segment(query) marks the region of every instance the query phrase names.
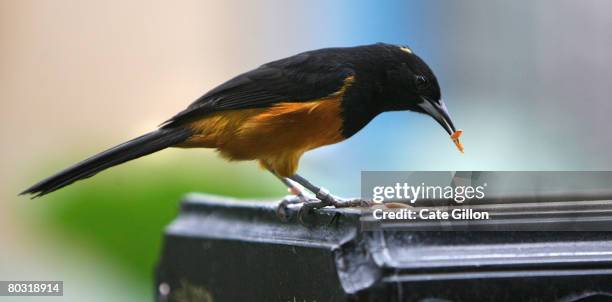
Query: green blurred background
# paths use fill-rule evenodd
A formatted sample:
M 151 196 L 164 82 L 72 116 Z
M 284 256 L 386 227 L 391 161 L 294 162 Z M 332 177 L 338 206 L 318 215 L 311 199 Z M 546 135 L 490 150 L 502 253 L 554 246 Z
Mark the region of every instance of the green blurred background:
M 506 1 L 502 0 L 428 1 L 239 1 L 180 1 L 0 0 L 0 180 L 0 280 L 65 280 L 65 298 L 19 298 L 14 301 L 150 301 L 153 296 L 152 279 L 164 227 L 175 217 L 181 195 L 194 191 L 253 199 L 279 198 L 287 192 L 275 178 L 251 163 L 227 163 L 208 150 L 169 150 L 117 167 L 43 198 L 32 200 L 15 195 L 29 185 L 79 160 L 153 129 L 206 91 L 237 74 L 276 59 L 315 48 L 384 42 L 408 45 L 431 65 L 440 80 L 444 97 L 457 126 L 464 129 L 465 156 L 458 153 L 443 130 L 427 116 L 404 112 L 383 114 L 349 141 L 316 150 L 303 157 L 300 172 L 340 195 L 358 195 L 361 170 L 612 170 L 612 139 L 609 122 L 612 69 L 611 1 L 601 0 L 577 1 L 563 0 Z
M 260 172 L 256 166 L 248 164 L 231 164 L 215 159 L 213 152 L 190 150 L 186 151 L 169 151 L 162 154 L 149 157 L 99 175 L 95 181 L 85 182 L 79 186 L 73 186 L 44 198 L 22 203 L 10 211 L 20 216 L 21 224 L 12 226 L 22 228 L 30 238 L 37 241 L 36 246 L 43 249 L 57 249 L 62 260 L 78 271 L 87 271 L 87 276 L 93 280 L 100 278 L 103 288 L 105 278 L 116 278 L 114 274 L 125 280 L 121 286 L 127 287 L 118 292 L 111 292 L 101 296 L 117 301 L 115 295 L 119 294 L 128 301 L 152 299 L 153 270 L 159 255 L 163 229 L 177 214 L 180 199 L 187 192 L 197 191 L 247 199 L 265 199 L 281 197 L 285 189 L 275 178 Z M 72 253 L 88 258 L 86 265 L 69 262 Z M 61 279 L 65 272 L 61 270 L 49 273 L 52 279 Z M 117 271 L 112 273 L 97 275 L 98 266 Z M 66 291 L 75 289 L 79 282 L 65 282 Z M 40 169 L 45 174 L 52 173 L 54 169 Z M 64 162 L 64 157 L 49 161 Z M 2 277 L 7 278 L 12 275 L 3 272 Z M 51 258 L 45 261 L 57 261 Z M 66 249 L 68 254 L 62 254 Z

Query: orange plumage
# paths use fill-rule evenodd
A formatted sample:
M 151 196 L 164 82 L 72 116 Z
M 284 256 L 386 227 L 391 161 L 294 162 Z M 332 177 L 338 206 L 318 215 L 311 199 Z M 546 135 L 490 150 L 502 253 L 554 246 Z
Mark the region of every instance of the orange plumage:
M 276 104 L 268 108 L 236 110 L 215 113 L 203 119 L 190 123 L 189 127 L 196 133 L 179 147 L 199 147 L 216 148 L 222 156 L 230 160 L 258 160 L 263 167 L 285 177 L 295 174 L 298 166 L 298 161 L 304 152 L 322 146 L 339 142 L 344 139 L 341 133 L 342 121 L 340 117 L 341 111 L 341 102 L 340 95 L 336 97 L 309 102 L 286 102 Z

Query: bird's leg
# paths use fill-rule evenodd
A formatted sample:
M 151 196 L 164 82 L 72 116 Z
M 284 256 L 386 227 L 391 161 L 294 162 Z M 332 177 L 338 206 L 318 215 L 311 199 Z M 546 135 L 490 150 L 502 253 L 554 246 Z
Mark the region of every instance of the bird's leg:
M 290 204 L 306 203 L 310 200 L 305 196 L 300 187 L 290 179 L 283 177 L 272 171 L 270 172 L 277 177 L 281 182 L 287 186 L 288 192 L 292 194 L 291 196 L 286 196 L 279 204 L 276 211 L 279 218 L 283 221 L 288 221 L 288 208 Z
M 301 185 L 313 193 L 314 193 L 317 200 L 316 201 L 306 202 L 303 207 L 303 210 L 310 211 L 311 209 L 315 209 L 322 208 L 328 206 L 333 206 L 337 208 L 344 207 L 369 207 L 370 203 L 366 200 L 355 198 L 357 199 L 344 199 L 337 197 L 333 195 L 327 190 L 325 188 L 319 187 L 313 184 L 306 179 L 297 174 L 292 175 L 289 179 Z
M 272 173 L 282 182 L 287 186 L 288 190 L 289 193 L 296 196 L 301 199 L 305 199 L 305 197 L 303 193 L 301 188 L 294 183 L 290 179 L 283 177 L 282 177 L 275 173 Z

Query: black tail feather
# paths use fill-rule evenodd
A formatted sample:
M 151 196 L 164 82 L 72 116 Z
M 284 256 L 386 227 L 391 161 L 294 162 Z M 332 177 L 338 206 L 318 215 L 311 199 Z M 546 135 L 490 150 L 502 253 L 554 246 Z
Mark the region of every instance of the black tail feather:
M 35 194 L 33 198 L 47 194 L 70 184 L 76 181 L 90 177 L 110 167 L 141 157 L 182 142 L 189 138 L 192 134 L 191 130 L 182 128 L 162 128 L 131 140 L 100 153 L 91 157 L 39 182 L 19 194 Z

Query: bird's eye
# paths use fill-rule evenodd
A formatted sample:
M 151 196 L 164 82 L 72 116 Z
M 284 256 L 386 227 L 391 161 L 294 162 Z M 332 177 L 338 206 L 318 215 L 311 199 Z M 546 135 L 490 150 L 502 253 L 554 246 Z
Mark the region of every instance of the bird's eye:
M 427 78 L 423 76 L 419 75 L 420 76 L 416 76 L 415 81 L 415 85 L 417 89 L 421 90 L 426 88 L 429 86 L 429 82 Z

